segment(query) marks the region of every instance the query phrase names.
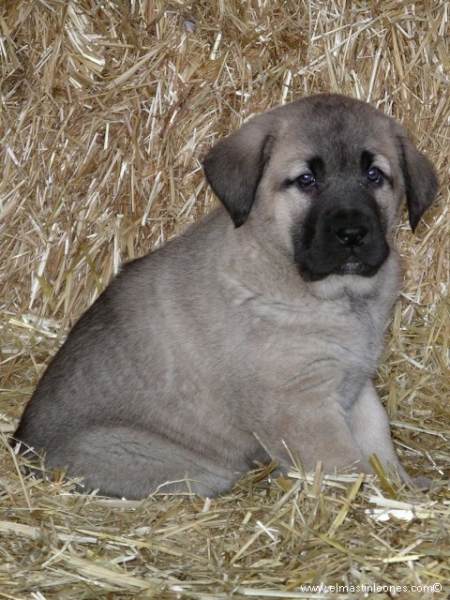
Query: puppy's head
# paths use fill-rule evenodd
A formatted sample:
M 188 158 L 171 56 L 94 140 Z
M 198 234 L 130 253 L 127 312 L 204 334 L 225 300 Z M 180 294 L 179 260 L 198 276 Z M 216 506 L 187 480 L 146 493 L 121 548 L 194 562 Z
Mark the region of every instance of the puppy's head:
M 204 161 L 205 174 L 211 186 L 228 211 L 236 227 L 258 224 L 255 230 L 269 238 L 291 256 L 304 280 L 310 282 L 322 281 L 332 276 L 373 278 L 389 256 L 393 225 L 396 221 L 403 196 L 406 198 L 411 228 L 415 229 L 422 215 L 433 201 L 437 187 L 436 175 L 429 162 L 409 141 L 400 125 L 366 103 L 342 96 L 324 94 L 303 99 L 253 118 L 237 132 L 216 144 L 209 152 Z

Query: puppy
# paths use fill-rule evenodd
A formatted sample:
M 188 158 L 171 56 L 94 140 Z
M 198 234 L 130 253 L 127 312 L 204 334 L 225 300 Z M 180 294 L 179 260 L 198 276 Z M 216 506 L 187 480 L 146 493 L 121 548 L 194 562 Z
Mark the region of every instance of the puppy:
M 328 472 L 348 468 L 371 473 L 368 457 L 375 453 L 386 469 L 393 467 L 407 478 L 394 450 L 387 416 L 371 381 L 382 349 L 384 328 L 399 289 L 400 269 L 393 235 L 404 196 L 413 231 L 436 194 L 437 178 L 427 159 L 413 147 L 398 124 L 368 104 L 345 96 L 324 94 L 305 98 L 258 116 L 213 147 L 203 160 L 206 177 L 222 205 L 161 249 L 128 264 L 77 323 L 44 374 L 26 408 L 15 435 L 23 450 L 45 453 L 47 468 L 64 467 L 70 475 L 83 477 L 86 489 L 98 489 L 102 494 L 139 499 L 155 491 L 187 490 L 210 496 L 224 491 L 257 462 L 275 460 L 284 471 L 291 465 L 288 450 L 310 471 L 320 459 Z

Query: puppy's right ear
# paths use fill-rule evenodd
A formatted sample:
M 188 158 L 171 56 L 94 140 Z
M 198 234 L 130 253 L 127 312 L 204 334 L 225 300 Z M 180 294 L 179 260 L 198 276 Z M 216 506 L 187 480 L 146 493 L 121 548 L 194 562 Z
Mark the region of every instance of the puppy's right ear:
M 226 208 L 237 228 L 246 221 L 254 202 L 258 186 L 269 158 L 274 140 L 274 119 L 261 115 L 252 119 L 239 130 L 220 141 L 208 152 L 203 162 L 203 166 L 208 183 Z
M 433 167 L 425 156 L 415 148 L 402 132 L 397 138 L 400 145 L 400 155 L 410 224 L 413 232 L 414 232 L 422 216 L 434 200 L 438 187 L 438 179 Z

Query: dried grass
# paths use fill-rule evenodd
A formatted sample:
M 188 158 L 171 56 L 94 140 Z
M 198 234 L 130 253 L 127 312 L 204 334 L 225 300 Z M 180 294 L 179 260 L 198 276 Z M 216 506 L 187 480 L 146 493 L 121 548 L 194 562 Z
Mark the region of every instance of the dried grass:
M 450 430 L 449 399 L 450 271 L 448 163 L 450 108 L 449 2 L 385 2 L 333 0 L 276 2 L 119 0 L 98 3 L 87 0 L 4 0 L 0 7 L 2 181 L 0 187 L 1 376 L 0 427 L 2 434 L 0 494 L 0 598 L 302 598 L 365 597 L 375 590 L 380 598 L 443 598 L 449 595 Z M 386 487 L 380 478 L 329 481 L 318 469 L 302 487 L 295 480 L 255 483 L 249 475 L 228 495 L 211 501 L 187 496 L 154 497 L 140 503 L 77 496 L 68 482 L 43 483 L 23 476 L 5 443 L 46 361 L 57 349 L 70 326 L 100 292 L 122 261 L 147 252 L 206 211 L 213 200 L 201 173 L 199 159 L 214 140 L 237 128 L 249 115 L 317 91 L 338 91 L 364 98 L 405 123 L 413 139 L 430 157 L 442 177 L 441 199 L 413 237 L 404 222 L 397 234 L 407 270 L 403 294 L 397 305 L 378 384 L 391 417 L 396 445 L 409 471 L 430 476 L 440 486 L 428 494 L 404 490 L 396 480 Z M 304 586 L 350 586 L 315 590 Z

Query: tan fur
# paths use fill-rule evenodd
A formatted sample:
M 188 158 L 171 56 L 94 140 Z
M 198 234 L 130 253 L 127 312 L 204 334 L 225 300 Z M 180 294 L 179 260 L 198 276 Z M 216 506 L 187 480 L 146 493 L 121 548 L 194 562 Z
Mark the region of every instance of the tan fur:
M 405 192 L 413 229 L 433 199 L 437 180 L 426 158 L 411 146 L 400 126 L 365 103 L 340 96 L 321 95 L 299 101 L 254 118 L 239 131 L 217 144 L 205 157 L 205 175 L 224 205 L 158 251 L 125 266 L 121 273 L 80 320 L 42 378 L 25 412 L 15 438 L 38 452 L 45 451 L 48 467 L 67 467 L 69 474 L 84 477 L 86 488 L 135 499 L 157 490 L 191 489 L 200 494 L 214 494 L 227 489 L 257 461 L 275 459 L 284 471 L 290 463 L 285 444 L 309 471 L 320 459 L 328 471 L 350 467 L 370 473 L 369 456 L 375 452 L 385 467 L 396 467 L 406 479 L 391 442 L 388 419 L 371 381 L 383 346 L 384 327 L 398 291 L 400 273 L 398 256 L 393 246 L 393 231 Z M 333 253 L 351 245 L 366 252 L 364 260 L 345 259 L 324 275 Z M 305 187 L 298 177 L 310 171 L 317 164 L 314 187 Z M 384 173 L 380 184 L 369 180 L 369 169 L 374 165 Z M 374 254 L 379 257 L 370 274 L 360 271 Z

